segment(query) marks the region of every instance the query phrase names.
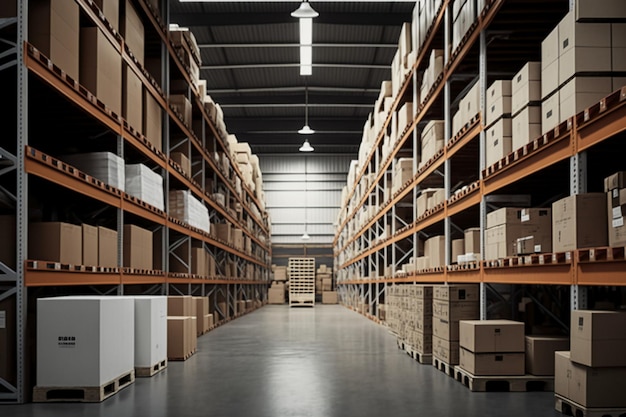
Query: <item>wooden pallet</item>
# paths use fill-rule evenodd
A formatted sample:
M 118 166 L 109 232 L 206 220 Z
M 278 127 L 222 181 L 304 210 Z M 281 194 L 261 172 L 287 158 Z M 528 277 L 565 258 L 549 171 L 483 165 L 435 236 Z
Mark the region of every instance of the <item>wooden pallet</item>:
M 312 300 L 290 300 L 289 302 L 289 306 L 292 307 L 314 307 L 316 301 Z
M 561 413 L 569 416 L 580 417 L 626 417 L 626 408 L 587 408 L 559 395 L 555 395 L 555 409 Z
M 189 352 L 185 355 L 182 357 L 168 357 L 168 361 L 185 361 L 195 354 L 196 352 L 196 350 L 192 350 L 194 351 Z M 231 320 L 230 318 L 224 320 L 227 322 Z
M 455 379 L 474 392 L 492 392 L 496 391 L 513 392 L 546 391 L 554 391 L 554 377 L 548 376 L 536 376 L 532 375 L 514 376 L 476 376 L 463 369 L 458 366 L 454 366 Z
M 167 359 L 165 359 L 157 363 L 150 367 L 135 367 L 135 373 L 136 377 L 151 377 L 156 374 L 164 370 L 167 366 Z
M 432 353 L 422 353 L 417 351 L 410 346 L 406 346 L 405 349 L 407 355 L 414 359 L 416 361 L 421 364 L 425 364 L 429 365 L 433 363 L 433 360 Z
M 433 356 L 432 359 L 432 365 L 437 369 L 443 372 L 449 376 L 454 378 L 454 366 L 444 362 L 437 358 Z
M 106 399 L 115 394 L 135 381 L 135 371 L 133 370 L 101 386 L 93 387 L 34 387 L 33 392 L 33 402 L 101 402 Z

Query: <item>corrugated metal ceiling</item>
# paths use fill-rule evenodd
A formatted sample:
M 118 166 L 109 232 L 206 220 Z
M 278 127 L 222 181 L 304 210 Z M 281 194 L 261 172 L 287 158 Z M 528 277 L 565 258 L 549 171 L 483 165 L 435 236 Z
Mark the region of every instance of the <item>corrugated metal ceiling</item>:
M 239 140 L 249 142 L 254 153 L 295 153 L 303 139 L 296 131 L 304 124 L 305 106 L 305 89 L 308 89 L 308 124 L 319 132 L 309 138 L 318 152 L 335 153 L 339 152 L 356 153 L 361 139 L 362 127 L 377 97 L 381 82 L 390 78 L 390 66 L 403 22 L 410 21 L 415 3 L 386 1 L 374 2 L 335 2 L 314 1 L 310 3 L 321 15 L 314 20 L 313 39 L 313 76 L 305 77 L 299 76 L 298 21 L 289 14 L 300 6 L 298 1 L 230 2 L 183 2 L 172 0 L 170 4 L 170 21 L 191 29 L 201 49 L 203 64 L 200 77 L 207 80 L 209 92 L 223 107 L 228 131 L 236 134 Z

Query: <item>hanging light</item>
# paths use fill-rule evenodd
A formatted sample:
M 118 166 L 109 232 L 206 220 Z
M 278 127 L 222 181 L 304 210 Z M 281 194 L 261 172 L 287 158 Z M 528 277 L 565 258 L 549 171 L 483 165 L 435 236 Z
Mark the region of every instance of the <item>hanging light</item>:
M 309 234 L 305 231 L 301 238 L 303 240 L 309 240 L 310 238 Z
M 310 144 L 307 138 L 304 142 L 303 144 L 299 149 L 300 152 L 310 152 L 314 151 L 314 149 Z
M 300 5 L 298 9 L 291 13 L 292 18 L 293 17 L 300 18 L 314 18 L 319 16 L 319 13 L 314 10 L 311 6 L 308 0 L 304 0 Z
M 305 125 L 297 132 L 300 134 L 306 134 L 304 135 L 314 134 L 315 130 L 311 129 L 308 124 L 308 85 L 305 85 Z
M 307 232 L 307 224 L 308 220 L 307 211 L 307 192 L 308 188 L 307 175 L 307 159 L 305 156 L 304 161 L 304 232 L 301 238 L 303 240 L 308 240 L 311 238 Z M 307 139 L 304 144 L 299 150 L 305 152 L 312 151 L 313 149 L 308 142 Z M 303 150 L 307 145 L 310 150 Z
M 312 75 L 312 42 L 313 18 L 314 18 L 320 15 L 312 8 L 307 0 L 304 0 L 296 11 L 292 12 L 290 15 L 299 19 L 300 45 L 300 76 L 308 76 Z

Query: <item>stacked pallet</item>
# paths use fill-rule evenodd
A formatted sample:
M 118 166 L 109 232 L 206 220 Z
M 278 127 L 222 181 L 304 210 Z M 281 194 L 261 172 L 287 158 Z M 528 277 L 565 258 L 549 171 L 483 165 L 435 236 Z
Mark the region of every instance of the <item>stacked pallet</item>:
M 315 258 L 289 258 L 288 266 L 289 278 L 289 303 L 290 307 L 295 306 L 309 306 L 313 307 L 315 303 Z

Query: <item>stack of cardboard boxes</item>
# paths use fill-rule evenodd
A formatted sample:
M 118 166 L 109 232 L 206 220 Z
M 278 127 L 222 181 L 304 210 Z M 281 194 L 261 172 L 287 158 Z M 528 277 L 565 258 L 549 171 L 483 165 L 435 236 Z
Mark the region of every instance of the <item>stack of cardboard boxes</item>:
M 513 376 L 525 374 L 525 348 L 524 323 L 507 320 L 462 320 L 459 324 L 459 332 L 460 338 L 459 367 L 473 375 L 500 375 Z
M 286 300 L 286 294 L 288 287 L 287 267 L 283 266 L 279 266 L 273 265 L 273 279 L 272 284 L 268 291 L 268 304 L 284 304 Z
M 409 325 L 406 330 L 407 332 L 407 341 L 418 354 L 423 355 L 428 355 L 432 354 L 433 308 L 433 287 L 426 285 L 413 285 L 408 288 L 408 297 L 407 304 L 408 310 L 406 313 L 409 318 Z
M 396 161 L 394 173 L 392 183 L 391 191 L 392 195 L 396 193 L 401 189 L 403 185 L 410 181 L 413 175 L 413 158 L 401 158 Z
M 594 411 L 593 409 L 626 409 L 626 397 L 624 393 L 623 382 L 626 376 L 626 312 L 577 310 L 572 312 L 570 330 L 571 350 L 555 352 L 555 394 L 558 400 L 562 400 L 579 409 Z
M 196 332 L 197 336 L 201 336 L 210 330 L 214 325 L 213 315 L 209 313 L 209 297 L 193 297 L 193 299 L 196 304 Z
M 488 213 L 485 232 L 485 259 L 488 260 L 504 258 L 524 253 L 547 252 L 552 252 L 552 241 L 551 226 L 552 218 L 550 209 L 527 208 L 527 209 L 506 207 Z
M 480 311 L 479 302 L 479 286 L 474 284 L 459 285 L 438 285 L 433 288 L 433 336 L 432 340 L 433 358 L 450 367 L 459 364 L 459 320 L 475 320 L 479 318 Z
M 542 105 L 542 132 L 547 132 L 565 120 L 597 102 L 614 90 L 623 86 L 625 79 L 618 76 L 626 70 L 626 60 L 624 52 L 626 47 L 626 23 L 616 23 L 626 17 L 626 10 L 621 1 L 608 1 L 596 8 L 597 3 L 590 0 L 576 0 L 575 9 L 568 13 L 542 43 L 541 79 Z
M 338 296 L 336 291 L 334 289 L 333 281 L 332 268 L 331 268 L 324 264 L 320 264 L 316 272 L 316 287 L 319 281 L 321 291 L 323 304 L 337 304 L 338 300 Z
M 606 246 L 608 241 L 607 234 L 607 201 L 604 193 L 589 193 L 569 196 L 553 203 L 552 208 L 552 230 L 553 236 L 552 251 L 557 252 L 571 251 L 582 248 L 599 247 Z
M 473 85 L 459 101 L 459 107 L 453 116 L 452 127 L 453 137 L 478 115 L 480 106 L 480 83 L 476 82 Z
M 186 360 L 197 350 L 197 314 L 196 309 L 197 305 L 192 296 L 168 296 L 167 319 L 167 355 L 169 360 Z
M 160 210 L 164 210 L 163 178 L 148 167 L 142 164 L 131 164 L 125 166 L 125 191 L 129 194 L 147 203 Z
M 608 242 L 611 247 L 626 246 L 626 226 L 624 223 L 624 216 L 626 213 L 626 172 L 620 171 L 606 178 L 604 182 L 604 189 L 606 193 L 607 199 L 608 229 Z
M 210 225 L 208 209 L 201 201 L 194 197 L 190 190 L 171 190 L 169 193 L 169 210 L 168 214 L 177 219 L 191 226 L 202 230 L 210 234 Z
M 432 120 L 427 123 L 421 135 L 421 161 L 418 165 L 420 169 L 444 147 L 444 121 L 440 120 Z
M 507 80 L 497 80 L 488 88 L 486 96 L 485 123 L 487 129 L 485 134 L 486 140 L 486 166 L 489 166 L 498 161 L 511 152 L 512 144 L 512 127 L 511 112 L 512 88 L 511 81 Z
M 511 149 L 515 151 L 541 135 L 541 62 L 528 62 L 522 68 L 512 79 L 512 94 L 511 103 L 512 125 L 512 144 Z
M 435 84 L 435 83 L 439 77 L 443 72 L 443 61 L 444 57 L 443 50 L 437 49 L 432 49 L 429 59 L 429 64 L 426 70 L 424 71 L 420 91 L 420 101 L 424 101 Z

